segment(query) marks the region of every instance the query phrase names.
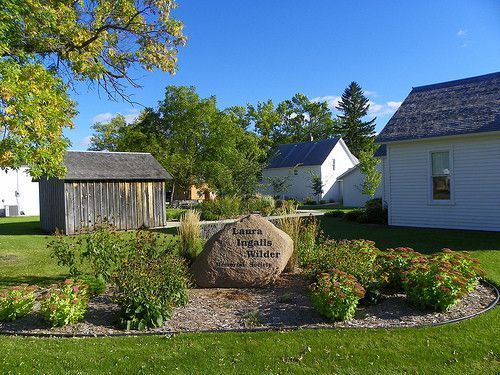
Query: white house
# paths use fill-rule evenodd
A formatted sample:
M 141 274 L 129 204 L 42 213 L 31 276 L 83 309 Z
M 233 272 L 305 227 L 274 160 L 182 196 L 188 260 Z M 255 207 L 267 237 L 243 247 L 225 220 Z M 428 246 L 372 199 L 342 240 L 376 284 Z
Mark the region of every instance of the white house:
M 362 185 L 364 181 L 364 176 L 359 168 L 359 164 L 337 177 L 340 184 L 340 188 L 343 206 L 348 207 L 364 207 L 365 203 L 372 198 L 361 193 Z M 381 146 L 376 152 L 375 155 L 380 161 L 376 168 L 379 172 L 383 172 L 383 164 L 385 160 L 385 146 Z M 383 182 L 382 180 L 375 192 L 374 198 L 382 198 L 383 193 Z
M 311 175 L 320 176 L 323 183 L 323 193 L 319 199 L 330 201 L 338 201 L 342 198 L 338 178 L 341 174 L 358 164 L 358 160 L 351 153 L 341 138 L 331 138 L 333 139 L 279 145 L 275 154 L 269 161 L 268 167 L 263 171 L 264 183 L 271 178 L 288 178 L 290 186 L 284 195 L 289 198 L 293 198 L 301 201 L 308 197 L 313 197 L 313 192 L 311 188 Z M 262 193 L 271 195 L 275 194 L 269 185 L 262 189 Z
M 387 155 L 383 167 L 384 178 L 383 199 L 387 204 L 389 225 L 500 231 L 500 72 L 482 76 L 414 88 L 377 138 L 378 142 L 386 145 Z
M 0 170 L 0 216 L 5 216 L 6 214 L 10 216 L 25 215 L 39 215 L 39 201 L 38 182 L 33 182 L 27 167 L 23 167 L 16 169 Z

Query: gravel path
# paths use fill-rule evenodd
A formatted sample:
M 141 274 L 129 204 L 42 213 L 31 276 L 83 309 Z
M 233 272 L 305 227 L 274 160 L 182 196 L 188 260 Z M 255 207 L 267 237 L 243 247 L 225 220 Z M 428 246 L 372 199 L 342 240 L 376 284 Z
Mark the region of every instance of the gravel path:
M 331 323 L 315 311 L 308 296 L 306 280 L 297 275 L 283 275 L 275 285 L 260 289 L 191 289 L 189 304 L 175 310 L 171 319 L 163 327 L 147 331 L 159 333 L 198 331 L 218 331 L 247 329 L 341 327 L 376 328 L 425 326 L 464 317 L 481 311 L 493 302 L 497 296 L 490 286 L 482 284 L 449 311 L 440 313 L 418 310 L 408 304 L 403 294 L 384 295 L 383 302 L 373 306 L 359 306 L 355 318 L 350 321 Z M 41 316 L 35 313 L 12 322 L 0 323 L 0 332 L 19 334 L 43 334 L 96 335 L 132 334 L 136 332 L 125 332 L 116 328 L 116 324 L 119 314 L 119 309 L 109 294 L 92 298 L 89 307 L 89 311 L 84 321 L 75 325 L 59 328 L 49 328 Z

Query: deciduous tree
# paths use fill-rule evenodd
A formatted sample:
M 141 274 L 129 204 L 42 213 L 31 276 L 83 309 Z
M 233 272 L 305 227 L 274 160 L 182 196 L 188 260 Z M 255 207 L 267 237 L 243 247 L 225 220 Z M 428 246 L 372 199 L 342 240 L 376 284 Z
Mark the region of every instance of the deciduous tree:
M 175 74 L 178 48 L 187 41 L 182 32 L 183 24 L 171 17 L 171 11 L 175 6 L 174 0 L 89 0 L 31 0 L 27 1 L 4 0 L 0 8 L 0 121 L 3 131 L 0 140 L 0 168 L 13 167 L 26 163 L 30 165 L 32 177 L 63 175 L 62 157 L 68 142 L 63 136 L 63 129 L 72 126 L 72 118 L 75 114 L 75 105 L 69 98 L 67 87 L 75 81 L 87 81 L 95 83 L 111 97 L 129 99 L 125 90 L 126 85 L 136 87 L 137 83 L 130 73 L 132 67 L 139 66 L 147 70 L 156 68 Z

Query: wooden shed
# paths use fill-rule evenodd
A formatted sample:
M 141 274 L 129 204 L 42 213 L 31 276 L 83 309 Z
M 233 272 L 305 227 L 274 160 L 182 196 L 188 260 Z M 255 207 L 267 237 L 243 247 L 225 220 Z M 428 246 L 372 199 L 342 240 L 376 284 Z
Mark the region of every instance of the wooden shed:
M 166 224 L 165 208 L 166 198 L 165 181 L 172 178 L 150 153 L 68 151 L 63 158 L 67 171 L 66 176 L 62 179 L 41 179 L 39 188 L 41 229 L 47 232 L 54 232 L 57 228 L 67 234 L 74 234 L 106 219 L 119 230 L 160 227 Z

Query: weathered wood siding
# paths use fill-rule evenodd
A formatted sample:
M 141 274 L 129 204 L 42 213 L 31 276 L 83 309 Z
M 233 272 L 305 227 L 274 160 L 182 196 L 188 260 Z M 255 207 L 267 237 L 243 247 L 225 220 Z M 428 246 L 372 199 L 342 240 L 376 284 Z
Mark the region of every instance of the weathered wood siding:
M 64 190 L 64 185 L 63 181 L 56 179 L 41 179 L 39 185 L 40 222 L 41 228 L 44 232 L 52 233 L 57 229 L 64 231 L 66 231 L 65 223 Z
M 72 234 L 96 224 L 106 219 L 119 230 L 134 229 L 145 227 L 150 228 L 164 226 L 166 222 L 165 207 L 166 196 L 165 183 L 161 181 L 66 181 L 64 185 L 64 198 L 66 209 L 66 234 Z

